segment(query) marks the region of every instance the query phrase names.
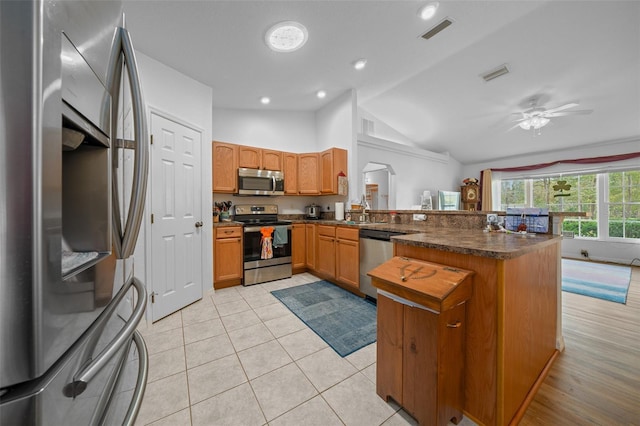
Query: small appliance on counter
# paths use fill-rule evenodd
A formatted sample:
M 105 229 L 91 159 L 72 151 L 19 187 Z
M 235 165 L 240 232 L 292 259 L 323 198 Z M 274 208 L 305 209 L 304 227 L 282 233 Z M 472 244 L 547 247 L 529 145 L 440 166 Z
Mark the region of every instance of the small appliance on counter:
M 305 218 L 308 219 L 313 219 L 315 220 L 320 219 L 320 206 L 318 206 L 314 204 L 305 207 Z

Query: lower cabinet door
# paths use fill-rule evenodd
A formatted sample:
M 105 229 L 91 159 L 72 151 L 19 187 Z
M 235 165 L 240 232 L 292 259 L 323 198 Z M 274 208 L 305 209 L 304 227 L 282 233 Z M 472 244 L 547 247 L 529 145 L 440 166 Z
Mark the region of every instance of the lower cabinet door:
M 242 238 L 226 238 L 224 239 L 217 239 L 215 243 L 214 262 L 215 267 L 214 272 L 214 282 L 242 278 L 243 265 L 242 264 Z
M 359 242 L 355 241 L 338 239 L 336 245 L 336 279 L 342 283 L 359 290 Z

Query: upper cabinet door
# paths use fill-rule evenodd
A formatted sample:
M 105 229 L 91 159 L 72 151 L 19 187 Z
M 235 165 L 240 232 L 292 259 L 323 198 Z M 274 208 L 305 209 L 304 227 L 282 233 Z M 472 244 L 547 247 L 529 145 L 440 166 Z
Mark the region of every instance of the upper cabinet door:
M 212 177 L 212 182 L 213 192 L 228 193 L 235 193 L 237 189 L 238 150 L 238 145 L 214 141 L 212 149 L 212 166 L 213 170 Z
M 262 169 L 268 170 L 281 171 L 283 170 L 283 152 L 279 151 L 263 149 L 262 152 Z
M 298 154 L 298 193 L 302 195 L 316 195 L 320 193 L 319 188 L 319 154 L 315 153 L 310 153 L 308 154 Z
M 341 172 L 347 175 L 347 151 L 339 148 L 331 148 L 320 153 L 321 163 L 321 182 L 320 192 L 323 194 L 338 194 L 338 175 Z
M 262 149 L 253 147 L 245 146 L 239 146 L 239 155 L 238 166 L 242 168 L 260 169 L 262 162 Z
M 286 195 L 298 195 L 298 155 L 294 153 L 283 153 L 283 157 L 284 185 L 284 191 Z

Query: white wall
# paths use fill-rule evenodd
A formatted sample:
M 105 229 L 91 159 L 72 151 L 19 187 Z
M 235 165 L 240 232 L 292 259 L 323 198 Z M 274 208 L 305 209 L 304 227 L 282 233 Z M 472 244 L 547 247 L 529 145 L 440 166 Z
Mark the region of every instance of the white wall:
M 227 142 L 296 153 L 318 152 L 333 146 L 348 149 L 345 134 L 351 130 L 345 128 L 345 96 L 341 96 L 317 113 L 309 112 L 261 110 L 213 109 L 212 132 L 212 139 Z M 213 194 L 213 200 L 218 202 L 229 200 L 235 205 L 242 204 L 270 203 L 278 204 L 280 214 L 304 214 L 306 206 L 314 203 L 322 207 L 322 211 L 335 211 L 335 202 L 344 201 L 345 197 L 337 196 L 321 196 L 315 197 L 305 196 L 255 197 L 241 197 L 229 194 Z M 318 139 L 322 139 L 323 143 L 319 144 Z
M 479 178 L 481 170 L 488 168 L 503 168 L 551 162 L 559 160 L 585 158 L 630 153 L 640 151 L 640 139 L 630 139 L 621 141 L 615 141 L 574 148 L 523 156 L 499 159 L 493 161 L 467 165 L 463 167 L 463 171 L 466 176 L 474 176 Z M 582 258 L 580 254 L 581 250 L 587 250 L 591 260 L 628 264 L 635 258 L 640 258 L 640 243 L 632 242 L 603 241 L 577 238 L 573 239 L 564 239 L 562 245 L 562 256 L 570 258 Z M 593 165 L 556 165 L 536 172 L 539 173 L 553 173 L 579 169 L 591 172 L 613 170 L 622 167 L 633 167 L 640 170 L 640 162 L 637 158 L 623 162 L 616 162 Z
M 136 51 L 143 93 L 147 107 L 148 125 L 151 110 L 179 121 L 202 131 L 202 204 L 202 219 L 204 226 L 200 228 L 202 233 L 203 249 L 202 257 L 203 289 L 211 288 L 213 283 L 212 268 L 212 243 L 211 186 L 211 143 L 212 89 L 141 53 Z M 138 244 L 144 244 L 144 247 L 136 246 L 136 252 L 144 250 L 145 264 L 144 282 L 148 282 L 147 277 L 151 276 L 150 250 L 145 249 L 151 246 L 150 233 L 144 231 L 150 226 L 149 219 L 150 215 L 146 214 L 141 235 Z M 149 183 L 148 194 L 151 193 L 154 182 L 150 178 Z M 147 196 L 146 211 L 150 210 L 150 200 Z M 136 274 L 140 276 L 142 268 L 136 267 Z M 147 318 L 150 318 L 150 309 L 147 309 Z
M 247 110 L 214 108 L 212 114 L 212 140 L 272 149 L 296 153 L 314 152 L 319 151 L 317 144 L 316 131 L 316 121 L 314 112 L 273 111 L 266 108 L 262 110 Z
M 347 173 L 349 181 L 349 196 L 340 198 L 336 201 L 346 201 L 350 198 L 353 199 L 362 194 L 362 191 L 357 191 L 358 188 L 354 187 L 355 178 L 358 174 L 357 165 L 356 135 L 357 111 L 357 99 L 355 90 L 349 90 L 316 112 L 317 145 L 318 151 L 322 151 L 332 147 L 342 148 L 347 150 L 349 154 L 346 174 Z
M 446 154 L 440 154 L 363 135 L 358 135 L 358 170 L 362 171 L 369 162 L 389 164 L 396 173 L 395 179 L 396 209 L 410 209 L 414 205 L 419 205 L 421 201 L 420 197 L 424 190 L 430 190 L 432 194 L 437 194 L 437 190 L 459 190 L 462 170 L 461 165 L 458 161 Z M 358 175 L 358 188 L 364 189 L 363 175 L 361 171 Z

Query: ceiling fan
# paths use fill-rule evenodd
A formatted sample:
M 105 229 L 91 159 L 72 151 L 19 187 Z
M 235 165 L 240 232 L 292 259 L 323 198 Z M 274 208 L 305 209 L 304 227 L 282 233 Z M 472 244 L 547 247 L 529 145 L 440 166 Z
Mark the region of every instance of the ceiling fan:
M 589 114 L 593 112 L 593 110 L 569 110 L 579 105 L 580 104 L 574 102 L 565 104 L 554 108 L 545 108 L 537 105 L 538 103 L 538 98 L 534 97 L 529 100 L 529 109 L 523 112 L 513 113 L 513 115 L 517 115 L 521 117 L 513 121 L 518 123 L 512 128 L 519 127 L 525 130 L 533 129 L 534 134 L 541 134 L 541 128 L 549 124 L 552 118 L 572 115 Z

